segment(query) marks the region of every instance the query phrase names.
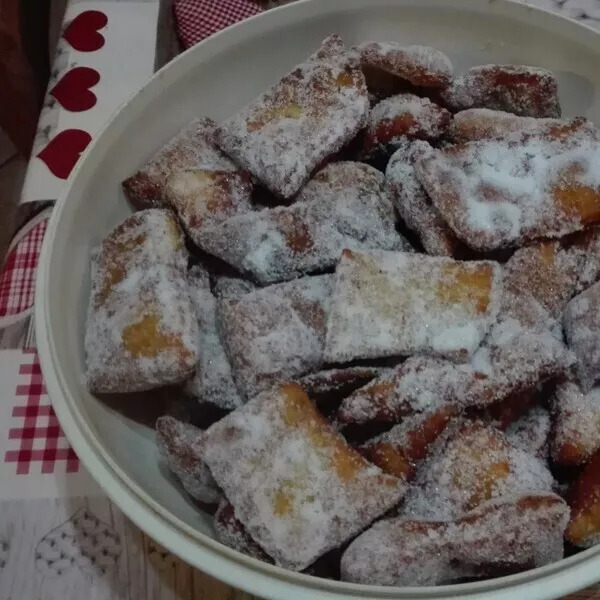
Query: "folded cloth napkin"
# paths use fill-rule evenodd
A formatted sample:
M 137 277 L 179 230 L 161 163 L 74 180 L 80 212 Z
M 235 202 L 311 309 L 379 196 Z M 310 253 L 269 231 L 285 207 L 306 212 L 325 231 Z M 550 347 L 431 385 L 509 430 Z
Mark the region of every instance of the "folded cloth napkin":
M 260 3 L 254 0 L 174 0 L 173 6 L 177 30 L 182 45 L 187 49 L 209 36 L 228 26 L 261 12 L 263 9 Z

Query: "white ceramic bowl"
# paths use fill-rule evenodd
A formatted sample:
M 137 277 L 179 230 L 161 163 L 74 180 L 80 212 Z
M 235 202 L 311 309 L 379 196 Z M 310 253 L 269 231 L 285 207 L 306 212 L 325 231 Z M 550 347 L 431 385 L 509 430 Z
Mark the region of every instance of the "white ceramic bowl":
M 449 54 L 459 72 L 468 66 L 493 62 L 531 64 L 552 69 L 558 77 L 565 116 L 585 115 L 600 123 L 600 37 L 596 32 L 548 13 L 503 0 L 307 0 L 265 13 L 210 38 L 170 63 L 118 112 L 80 161 L 62 198 L 58 201 L 47 232 L 37 277 L 36 322 L 40 358 L 50 397 L 67 436 L 85 466 L 113 500 L 140 528 L 187 562 L 228 583 L 265 598 L 299 600 L 319 598 L 440 598 L 457 597 L 532 600 L 557 597 L 600 580 L 600 546 L 549 566 L 510 577 L 485 582 L 419 589 L 360 586 L 315 578 L 277 568 L 237 553 L 213 540 L 210 516 L 197 511 L 160 467 L 152 430 L 122 416 L 89 394 L 84 384 L 84 323 L 89 294 L 89 251 L 120 221 L 131 212 L 119 184 L 185 123 L 199 114 L 222 120 L 261 92 L 286 71 L 309 55 L 328 34 L 338 32 L 349 45 L 364 40 L 388 40 L 431 45 Z

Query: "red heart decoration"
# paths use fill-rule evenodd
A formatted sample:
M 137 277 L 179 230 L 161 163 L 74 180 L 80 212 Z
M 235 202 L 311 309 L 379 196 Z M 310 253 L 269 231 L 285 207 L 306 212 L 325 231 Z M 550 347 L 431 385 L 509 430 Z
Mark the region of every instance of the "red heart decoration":
M 74 49 L 83 52 L 92 52 L 102 48 L 105 42 L 104 36 L 97 31 L 108 25 L 108 19 L 104 12 L 93 10 L 89 10 L 83 12 L 73 19 L 65 29 L 62 35 Z
M 61 179 L 67 179 L 80 156 L 92 139 L 89 133 L 78 129 L 68 129 L 61 132 L 53 138 L 43 150 L 37 155 L 48 167 L 55 176 Z
M 79 112 L 87 110 L 93 107 L 97 101 L 96 95 L 89 89 L 95 85 L 100 81 L 100 74 L 94 69 L 87 67 L 76 67 L 66 73 L 49 92 L 61 105 L 64 109 L 74 112 Z

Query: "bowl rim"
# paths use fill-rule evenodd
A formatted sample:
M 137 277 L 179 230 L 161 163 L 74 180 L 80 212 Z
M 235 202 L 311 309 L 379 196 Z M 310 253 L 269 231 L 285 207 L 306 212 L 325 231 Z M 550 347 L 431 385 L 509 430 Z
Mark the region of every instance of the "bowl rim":
M 35 292 L 35 323 L 38 354 L 49 397 L 66 436 L 82 463 L 108 496 L 139 528 L 189 564 L 228 584 L 264 598 L 276 600 L 286 594 L 295 600 L 314 600 L 315 594 L 334 600 L 353 598 L 442 598 L 455 597 L 509 599 L 519 592 L 533 598 L 555 598 L 600 581 L 600 545 L 546 566 L 506 577 L 469 583 L 418 588 L 362 585 L 324 579 L 276 567 L 229 548 L 185 523 L 156 501 L 122 470 L 108 453 L 83 414 L 74 395 L 69 391 L 55 348 L 48 290 L 54 244 L 64 211 L 74 190 L 81 186 L 82 173 L 93 170 L 92 158 L 96 149 L 110 144 L 110 138 L 130 112 L 143 107 L 146 99 L 158 94 L 178 72 L 189 71 L 203 54 L 209 59 L 232 44 L 251 40 L 256 35 L 303 17 L 320 15 L 363 6 L 362 0 L 297 0 L 293 3 L 269 10 L 224 29 L 182 53 L 154 74 L 140 90 L 132 95 L 116 109 L 78 161 L 53 209 L 44 240 L 37 269 Z M 454 0 L 450 6 L 446 0 L 369 0 L 374 9 L 395 5 L 416 8 L 428 7 L 491 13 L 525 22 L 531 19 L 570 29 L 570 36 L 584 38 L 600 49 L 600 32 L 587 25 L 539 7 L 523 4 L 517 0 Z

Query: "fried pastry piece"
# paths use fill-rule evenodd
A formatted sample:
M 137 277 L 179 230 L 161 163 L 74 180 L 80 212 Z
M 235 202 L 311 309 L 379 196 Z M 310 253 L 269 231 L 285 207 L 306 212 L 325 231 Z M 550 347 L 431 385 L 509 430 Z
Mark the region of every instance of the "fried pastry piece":
M 238 299 L 224 299 L 219 308 L 222 339 L 228 354 L 238 389 L 245 398 L 249 398 L 279 382 L 288 381 L 318 369 L 322 366 L 326 322 L 333 282 L 331 274 L 315 277 L 307 277 L 290 282 L 271 286 L 244 295 Z
M 550 412 L 542 406 L 536 405 L 507 427 L 505 434 L 507 439 L 512 445 L 541 459 L 547 460 L 549 452 L 549 442 L 551 426 L 551 419 Z
M 453 143 L 461 143 L 504 136 L 514 132 L 524 131 L 541 135 L 548 135 L 552 137 L 558 134 L 567 135 L 579 130 L 593 127 L 587 119 L 580 117 L 568 120 L 549 118 L 524 117 L 499 110 L 492 110 L 485 108 L 475 108 L 462 111 L 454 115 L 445 137 Z
M 440 137 L 447 129 L 451 120 L 451 115 L 448 111 L 432 102 L 427 98 L 422 98 L 409 93 L 393 96 L 381 101 L 371 110 L 363 140 L 363 150 L 368 155 L 372 153 L 379 147 L 397 146 L 404 138 L 426 140 L 431 141 Z
M 416 45 L 410 46 L 405 46 L 392 42 L 364 42 L 353 49 L 359 55 L 361 68 L 366 72 L 371 70 L 382 71 L 404 80 L 417 87 L 430 88 L 445 88 L 451 82 L 453 71 L 452 65 L 448 57 L 440 51 L 434 48 Z
M 587 392 L 591 390 L 595 383 L 600 380 L 600 281 L 571 300 L 566 306 L 563 316 L 563 323 L 565 334 L 569 347 L 577 357 L 577 371 L 582 391 Z
M 584 394 L 575 382 L 566 382 L 557 386 L 552 403 L 554 426 L 553 436 L 551 446 L 552 457 L 555 463 L 567 466 L 585 464 L 595 452 L 600 449 L 600 388 L 595 388 Z
M 344 368 L 323 370 L 303 376 L 296 381 L 316 405 L 320 412 L 328 417 L 337 410 L 341 402 L 346 396 L 386 371 L 386 368 L 351 366 Z
M 472 142 L 429 153 L 417 161 L 415 167 L 418 178 L 443 218 L 459 238 L 475 250 L 488 251 L 522 244 L 532 239 L 542 237 L 558 237 L 586 228 L 600 220 L 600 185 L 595 176 L 594 166 L 600 161 L 600 142 L 587 132 L 580 131 L 567 135 L 536 135 L 519 132 L 500 138 Z
M 198 320 L 200 334 L 199 343 L 199 360 L 194 374 L 186 384 L 184 388 L 185 393 L 194 398 L 199 402 L 208 403 L 227 410 L 231 410 L 241 405 L 243 401 L 234 382 L 230 363 L 220 338 L 218 330 L 217 308 L 218 304 L 210 289 L 207 273 L 198 267 L 193 267 L 188 274 L 190 292 Z
M 320 49 L 258 98 L 220 126 L 216 133 L 218 143 L 225 152 L 246 168 L 272 192 L 284 198 L 290 198 L 298 191 L 324 159 L 340 150 L 365 124 L 369 108 L 366 85 L 356 58 L 347 53 L 339 36 L 333 35 L 324 40 Z
M 246 188 L 250 183 L 245 173 L 214 145 L 215 122 L 207 117 L 193 120 L 179 131 L 168 143 L 155 153 L 141 169 L 122 183 L 124 190 L 131 203 L 137 208 L 145 208 L 169 203 L 166 194 L 167 182 L 174 173 L 181 172 L 204 174 L 208 177 L 211 173 L 231 175 L 232 180 L 243 181 Z M 208 181 L 206 180 L 204 190 L 210 190 Z M 215 181 L 225 181 L 220 174 Z
M 578 275 L 575 293 L 580 293 L 587 289 L 600 279 L 600 227 L 594 227 L 589 229 L 567 236 L 561 240 L 563 245 L 569 252 L 577 257 L 578 263 Z
M 398 149 L 391 157 L 386 167 L 385 176 L 386 187 L 399 214 L 408 228 L 417 234 L 423 247 L 428 254 L 442 256 L 453 256 L 460 251 L 462 245 L 439 214 L 416 176 L 414 166 L 417 159 L 431 151 L 431 147 L 427 142 L 418 140 L 412 141 L 405 138 L 398 143 Z
M 571 509 L 571 516 L 564 537 L 572 544 L 580 548 L 588 548 L 600 542 L 600 451 L 597 451 L 592 457 L 581 473 L 572 484 L 567 495 L 567 501 Z
M 419 470 L 413 484 L 406 495 L 402 511 L 407 518 L 416 519 L 449 520 L 457 518 L 486 501 L 508 495 L 517 495 L 525 493 L 543 493 L 552 491 L 554 480 L 544 461 L 510 444 L 503 433 L 480 421 L 466 421 L 449 427 L 437 441 Z
M 224 276 L 219 276 L 215 282 L 214 291 L 215 296 L 219 299 L 236 299 L 257 289 L 257 285 L 250 281 L 238 277 Z
M 215 478 L 235 508 L 235 514 L 255 541 L 274 559 L 275 564 L 294 570 L 302 570 L 328 551 L 341 545 L 399 502 L 405 490 L 404 482 L 386 474 L 355 452 L 318 412 L 308 397 L 298 385 L 286 384 L 262 393 L 208 429 L 202 445 L 206 460 Z
M 198 246 L 201 242 L 203 229 L 209 225 L 222 222 L 233 216 L 250 212 L 252 208 L 251 202 L 252 184 L 249 174 L 244 171 L 212 170 L 204 166 L 203 169 L 175 171 L 168 177 L 165 190 L 166 203 L 175 210 L 186 231 L 190 237 Z
M 395 355 L 408 355 L 420 352 L 465 359 L 476 349 L 496 317 L 499 306 L 501 284 L 499 264 L 489 261 L 460 262 L 445 258 L 403 253 L 381 252 L 362 253 L 345 250 L 336 271 L 332 306 L 328 322 L 325 355 L 327 362 L 341 362 L 359 358 L 373 358 Z
M 543 241 L 518 249 L 504 266 L 504 288 L 516 295 L 526 294 L 535 300 L 554 318 L 559 317 L 567 303 L 574 294 L 577 286 L 579 267 L 578 257 L 567 249 L 563 248 L 559 241 Z
M 482 410 L 477 409 L 476 415 L 480 416 L 482 420 L 502 431 L 506 431 L 512 424 L 518 421 L 537 405 L 543 398 L 543 389 L 537 389 L 542 386 L 537 386 L 536 389 L 523 392 L 517 392 L 498 402 L 488 405 Z
M 558 86 L 555 77 L 551 71 L 536 67 L 516 65 L 483 65 L 470 68 L 467 72 L 453 80 L 449 87 L 442 91 L 441 96 L 445 103 L 454 113 L 471 108 L 485 108 L 504 111 L 518 115 L 541 118 L 548 117 L 560 117 L 561 112 L 558 96 Z
M 337 414 L 340 423 L 367 423 L 373 421 L 394 422 L 409 414 L 416 412 L 433 411 L 448 407 L 460 409 L 470 407 L 485 407 L 531 391 L 546 380 L 568 373 L 574 362 L 574 356 L 549 331 L 529 332 L 511 323 L 503 323 L 494 326 L 484 345 L 473 355 L 470 363 L 460 364 L 432 357 L 412 356 L 392 372 L 374 380 L 344 399 Z
M 499 572 L 516 572 L 545 565 L 563 558 L 563 535 L 569 516 L 569 508 L 561 498 L 554 494 L 508 496 L 483 504 L 452 522 L 411 521 L 400 518 L 380 521 L 353 541 L 342 557 L 342 580 L 362 584 L 397 586 L 421 586 L 448 583 L 467 577 L 495 574 Z
M 408 250 L 411 246 L 395 230 L 393 207 L 383 188 L 384 179 L 382 174 L 369 165 L 355 162 L 332 163 L 318 173 L 301 191 L 296 202 L 290 206 L 268 209 L 232 218 L 218 226 L 204 229 L 201 246 L 204 250 L 222 259 L 240 271 L 247 273 L 259 283 L 265 284 L 292 279 L 303 274 L 329 269 L 337 263 L 344 248 L 360 250 L 375 248 L 390 250 Z
M 272 560 L 252 538 L 248 533 L 243 524 L 235 517 L 235 509 L 226 499 L 222 499 L 214 516 L 213 525 L 217 540 L 223 544 L 233 549 L 252 557 L 263 561 L 272 563 Z
M 197 501 L 207 504 L 218 504 L 222 498 L 222 494 L 204 461 L 197 442 L 205 434 L 202 430 L 190 424 L 182 422 L 170 416 L 163 416 L 156 421 L 156 438 L 158 447 L 161 454 L 166 460 L 171 471 L 177 476 L 186 492 Z
M 401 423 L 384 433 L 362 444 L 358 450 L 364 457 L 387 473 L 406 480 L 410 480 L 414 477 L 418 463 L 426 457 L 429 447 L 442 433 L 456 412 L 453 407 L 447 406 L 436 411 L 419 413 L 404 418 Z
M 186 257 L 182 232 L 171 213 L 160 209 L 149 209 L 130 216 L 109 234 L 92 256 L 91 291 L 85 335 L 86 373 L 88 388 L 95 393 L 115 393 L 141 391 L 184 381 L 193 373 L 198 359 L 198 326 L 189 296 L 186 279 Z

